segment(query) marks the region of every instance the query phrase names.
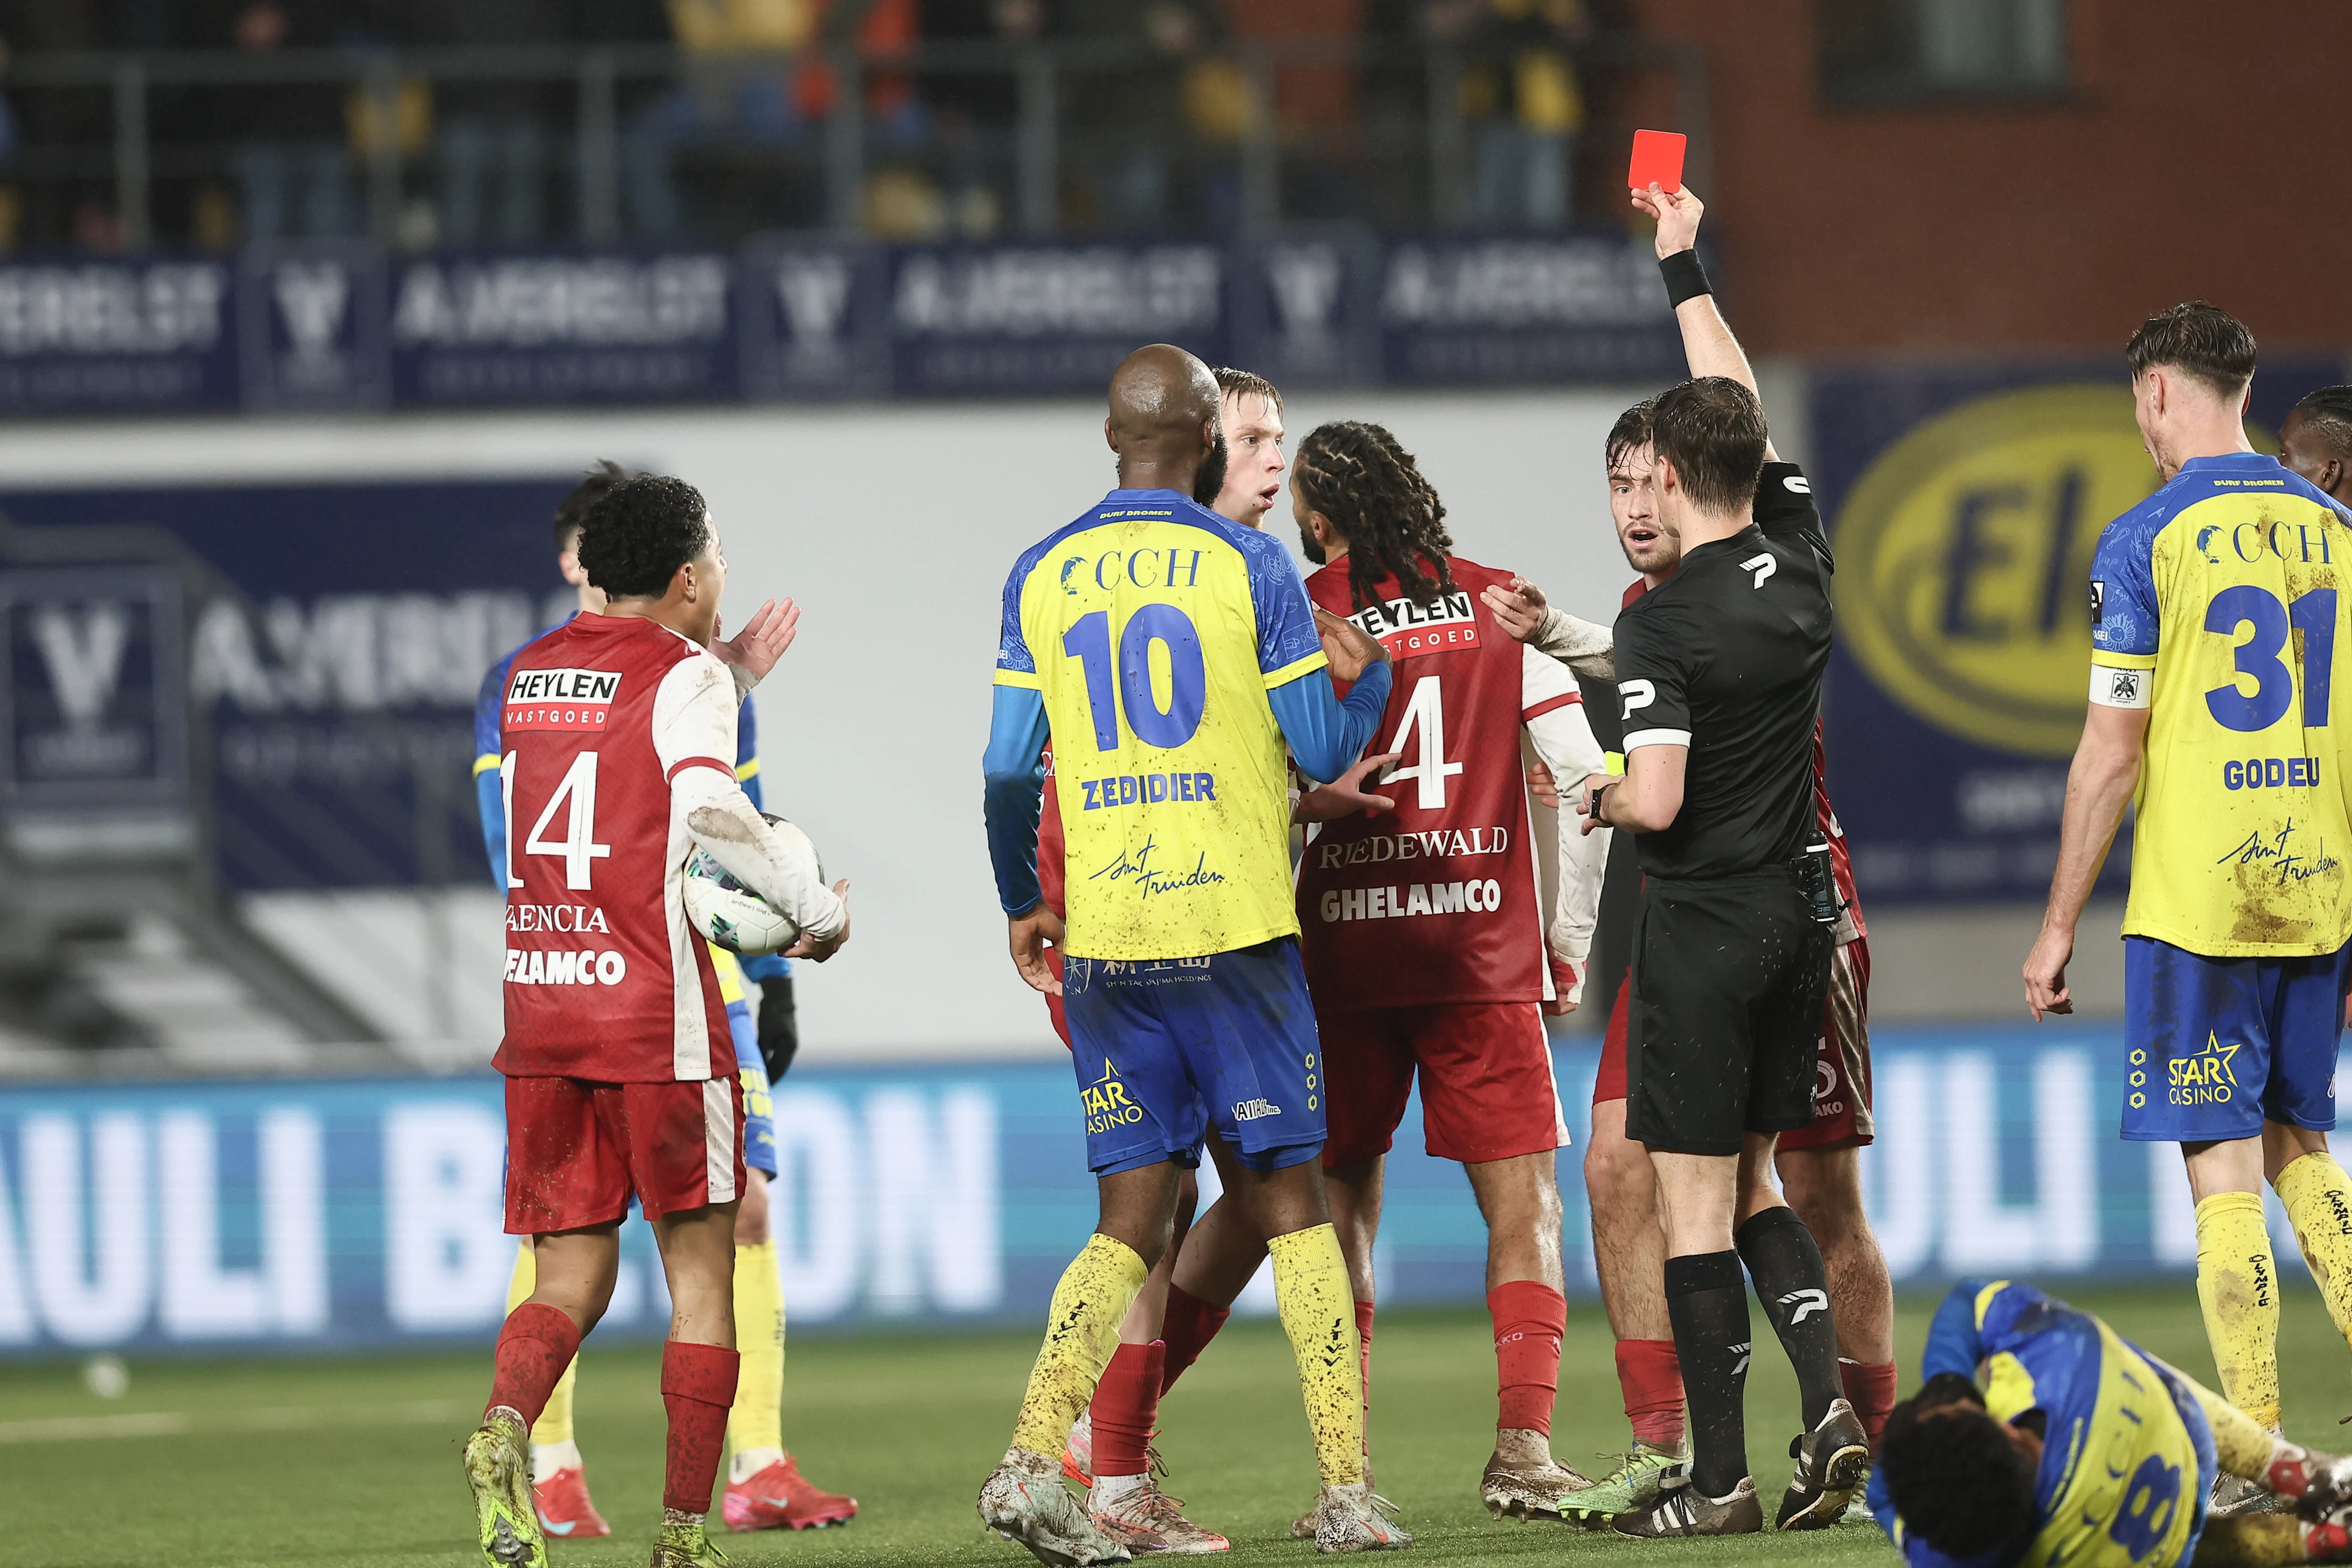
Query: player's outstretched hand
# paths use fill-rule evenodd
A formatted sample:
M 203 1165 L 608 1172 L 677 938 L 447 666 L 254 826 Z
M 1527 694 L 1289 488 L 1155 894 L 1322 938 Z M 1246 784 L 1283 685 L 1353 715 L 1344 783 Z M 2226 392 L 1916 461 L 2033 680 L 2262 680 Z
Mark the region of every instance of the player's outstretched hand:
M 1360 811 L 1375 815 L 1395 809 L 1394 798 L 1366 792 L 1363 783 L 1370 773 L 1400 759 L 1402 752 L 1389 752 L 1366 756 L 1343 773 L 1339 779 L 1302 795 L 1293 810 L 1293 819 L 1302 824 L 1338 820 Z
M 1670 255 L 1695 248 L 1696 237 L 1704 211 L 1703 203 L 1687 188 L 1667 193 L 1654 181 L 1646 190 L 1634 190 L 1630 194 L 1633 205 L 1656 221 L 1655 255 L 1662 260 Z
M 1556 811 L 1561 809 L 1562 802 L 1556 778 L 1546 763 L 1538 760 L 1533 763 L 1528 773 L 1528 781 L 1530 791 L 1538 802 L 1548 808 Z
M 1313 610 L 1321 641 L 1333 677 L 1350 682 L 1357 681 L 1372 664 L 1386 662 L 1389 655 L 1380 642 L 1353 622 L 1333 616 L 1318 606 Z
M 1508 591 L 1491 586 L 1482 590 L 1482 600 L 1497 625 L 1514 639 L 1528 643 L 1538 634 L 1549 602 L 1541 588 L 1516 576 Z
M 845 879 L 833 884 L 833 890 L 844 902 L 844 919 L 840 931 L 830 939 L 816 939 L 805 931 L 783 954 L 789 958 L 805 958 L 821 964 L 835 954 L 848 940 L 850 930 L 846 899 L 851 883 Z
M 1045 946 L 1061 947 L 1065 937 L 1065 923 L 1041 902 L 1024 915 L 1008 918 L 1009 947 L 1018 973 L 1034 989 L 1046 995 L 1062 995 L 1062 984 L 1045 957 Z
M 2074 1005 L 2065 973 L 2072 955 L 2073 931 L 2044 926 L 2024 964 L 2023 978 L 2027 1006 L 2036 1023 L 2048 1015 L 2071 1016 Z
M 715 636 L 710 651 L 725 663 L 748 674 L 753 682 L 764 678 L 781 658 L 795 637 L 800 613 L 795 602 L 788 598 L 780 605 L 774 600 L 763 601 L 734 639 L 720 641 Z

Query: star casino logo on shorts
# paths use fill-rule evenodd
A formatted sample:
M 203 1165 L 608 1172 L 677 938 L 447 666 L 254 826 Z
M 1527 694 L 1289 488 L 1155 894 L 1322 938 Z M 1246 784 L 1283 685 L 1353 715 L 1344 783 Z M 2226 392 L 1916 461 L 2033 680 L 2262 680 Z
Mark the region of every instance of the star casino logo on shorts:
M 1118 1079 L 1115 1066 L 1106 1060 L 1101 1077 L 1093 1083 L 1081 1088 L 1081 1098 L 1086 1118 L 1086 1130 L 1089 1135 L 1108 1132 L 1120 1126 L 1136 1124 L 1143 1120 L 1143 1110 L 1129 1096 L 1123 1083 Z
M 2168 1101 L 2178 1106 L 2226 1103 L 2231 1100 L 2236 1084 L 2232 1058 L 2242 1047 L 2238 1043 L 2221 1044 L 2215 1034 L 2210 1031 L 2208 1041 L 2197 1052 L 2168 1062 Z
M 2107 386 L 2062 385 L 1984 395 L 1922 423 L 1881 453 L 1853 487 L 1836 518 L 1836 610 L 1842 637 L 1873 680 L 1917 718 L 1975 742 L 2054 758 L 2071 756 L 2081 733 L 2092 619 L 2100 592 L 2083 592 L 2103 524 L 2146 497 L 2158 483 L 2135 426 L 2129 391 Z

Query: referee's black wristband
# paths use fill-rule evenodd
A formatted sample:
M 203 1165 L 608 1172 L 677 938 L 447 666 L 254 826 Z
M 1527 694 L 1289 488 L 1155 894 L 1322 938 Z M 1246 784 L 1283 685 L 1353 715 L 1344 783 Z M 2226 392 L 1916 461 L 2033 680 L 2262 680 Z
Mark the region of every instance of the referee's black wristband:
M 1671 306 L 1676 308 L 1688 300 L 1711 294 L 1712 288 L 1700 258 L 1695 249 L 1674 253 L 1659 260 L 1659 268 L 1668 291 Z

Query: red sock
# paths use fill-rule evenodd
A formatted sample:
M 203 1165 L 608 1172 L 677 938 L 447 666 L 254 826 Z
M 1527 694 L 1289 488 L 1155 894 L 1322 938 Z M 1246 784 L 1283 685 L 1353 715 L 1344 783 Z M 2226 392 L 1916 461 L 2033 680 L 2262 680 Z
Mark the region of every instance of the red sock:
M 665 1343 L 660 1386 L 668 1416 L 667 1457 L 664 1499 L 665 1508 L 699 1514 L 709 1511 L 718 1471 L 729 1411 L 734 1400 L 740 1368 L 740 1354 L 732 1349 L 672 1341 Z
M 557 1308 L 527 1301 L 508 1315 L 495 1350 L 493 1387 L 485 1411 L 503 1405 L 520 1413 L 527 1426 L 537 1422 L 551 1392 L 576 1352 L 582 1335 L 572 1320 Z
M 1561 1341 L 1565 1331 L 1566 1306 L 1562 1294 L 1535 1280 L 1510 1280 L 1496 1287 L 1487 1296 L 1498 1366 L 1499 1428 L 1533 1430 L 1549 1436 L 1556 1399 Z
M 1148 1470 L 1148 1446 L 1154 1427 L 1163 1376 L 1166 1345 L 1157 1340 L 1147 1346 L 1120 1342 L 1099 1381 L 1090 1408 L 1094 1436 L 1093 1468 L 1095 1476 L 1140 1476 Z
M 1841 1358 L 1840 1372 L 1844 1394 L 1864 1427 L 1874 1457 L 1896 1398 L 1897 1363 L 1864 1363 Z
M 1163 1316 L 1164 1361 L 1160 1393 L 1163 1396 L 1185 1369 L 1189 1368 L 1230 1317 L 1230 1308 L 1206 1302 L 1171 1283 Z
M 1685 1397 L 1675 1343 L 1670 1340 L 1619 1340 L 1615 1345 L 1615 1357 L 1626 1415 L 1637 1440 L 1656 1447 L 1677 1451 L 1685 1441 Z
M 1356 1300 L 1354 1306 L 1360 1341 L 1360 1368 L 1363 1395 L 1367 1454 L 1369 1450 L 1369 1419 L 1370 1401 L 1370 1373 L 1375 1310 L 1375 1302 L 1368 1300 Z

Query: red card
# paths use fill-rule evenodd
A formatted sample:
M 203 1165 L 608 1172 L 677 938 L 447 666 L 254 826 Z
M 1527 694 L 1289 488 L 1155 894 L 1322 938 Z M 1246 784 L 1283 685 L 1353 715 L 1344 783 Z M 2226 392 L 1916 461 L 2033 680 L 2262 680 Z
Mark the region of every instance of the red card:
M 1670 194 L 1680 190 L 1687 138 L 1682 133 L 1636 129 L 1633 138 L 1629 174 L 1629 189 L 1645 190 L 1654 183 Z

